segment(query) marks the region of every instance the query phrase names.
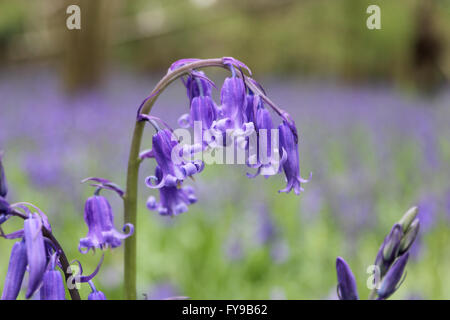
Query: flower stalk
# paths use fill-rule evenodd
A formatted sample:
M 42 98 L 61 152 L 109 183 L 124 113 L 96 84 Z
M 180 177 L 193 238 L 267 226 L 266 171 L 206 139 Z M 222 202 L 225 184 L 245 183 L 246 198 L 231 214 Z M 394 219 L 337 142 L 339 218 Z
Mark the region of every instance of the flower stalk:
M 125 299 L 132 300 L 136 300 L 136 260 L 137 250 L 136 246 L 137 242 L 137 206 L 138 178 L 139 168 L 141 161 L 139 156 L 143 132 L 146 122 L 140 121 L 138 116 L 133 133 L 128 163 L 126 191 L 123 197 L 124 203 L 124 222 L 134 224 L 134 235 L 125 240 L 124 267 L 124 287 Z M 169 85 L 174 81 L 185 74 L 195 69 L 213 66 L 220 67 L 226 67 L 221 59 L 207 59 L 193 62 L 182 66 L 170 72 L 160 80 L 151 93 L 149 98 L 145 101 L 139 111 L 140 114 L 149 114 L 157 98 L 164 90 Z

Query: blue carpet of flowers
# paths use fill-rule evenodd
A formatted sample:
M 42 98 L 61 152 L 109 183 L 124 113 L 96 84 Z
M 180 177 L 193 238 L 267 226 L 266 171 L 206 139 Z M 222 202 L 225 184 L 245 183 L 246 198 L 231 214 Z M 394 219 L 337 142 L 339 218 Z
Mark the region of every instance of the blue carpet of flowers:
M 393 225 L 410 206 L 418 205 L 421 228 L 418 238 L 411 249 L 405 282 L 393 298 L 450 298 L 450 272 L 450 253 L 447 248 L 450 240 L 450 90 L 446 88 L 434 97 L 426 97 L 380 85 L 337 85 L 330 81 L 314 81 L 268 78 L 263 85 L 273 99 L 293 116 L 299 131 L 300 164 L 303 176 L 312 171 L 313 177 L 301 195 L 277 193 L 284 182 L 282 176 L 247 178 L 248 167 L 232 168 L 226 165 L 207 166 L 201 176 L 187 183 L 196 190 L 198 202 L 189 207 L 189 211 L 174 218 L 160 216 L 145 207 L 146 198 L 157 193 L 145 187 L 144 178 L 154 171 L 154 163 L 144 163 L 141 169 L 138 221 L 138 298 L 161 299 L 179 295 L 202 299 L 337 299 L 335 257 L 343 255 L 355 274 L 360 298 L 368 296 L 366 268 L 371 265 L 383 239 Z M 128 151 L 137 108 L 156 83 L 157 77 L 138 76 L 122 71 L 111 72 L 105 84 L 96 90 L 71 96 L 64 95 L 56 75 L 44 68 L 14 69 L 0 74 L 0 149 L 5 150 L 4 164 L 7 169 L 10 201 L 26 200 L 39 206 L 50 217 L 57 236 L 69 257 L 82 260 L 87 274 L 95 269 L 101 253 L 82 255 L 77 250 L 79 239 L 86 235 L 87 228 L 82 219 L 84 203 L 91 191 L 79 182 L 87 176 L 100 176 L 124 185 Z M 122 248 L 106 251 L 104 266 L 95 283 L 109 299 L 122 297 Z M 187 112 L 188 103 L 181 82 L 170 87 L 157 102 L 151 113 L 175 125 L 180 114 Z M 118 227 L 123 225 L 121 200 L 110 196 Z M 13 242 L 0 240 L 1 261 L 8 261 Z M 150 149 L 152 131 L 147 127 L 143 145 Z M 2 287 L 8 264 L 0 265 L 0 287 Z M 20 228 L 20 222 L 10 222 L 9 231 Z M 80 294 L 87 296 L 90 288 L 83 286 Z M 216 73 L 216 83 L 221 84 L 223 74 Z

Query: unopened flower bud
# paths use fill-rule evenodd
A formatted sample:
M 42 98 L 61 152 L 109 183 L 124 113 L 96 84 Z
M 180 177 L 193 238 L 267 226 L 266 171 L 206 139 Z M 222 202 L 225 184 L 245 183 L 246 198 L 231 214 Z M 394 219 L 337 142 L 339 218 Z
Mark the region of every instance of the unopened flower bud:
M 417 216 L 418 212 L 418 208 L 419 207 L 415 206 L 411 208 L 403 215 L 403 216 L 398 223 L 399 224 L 402 226 L 402 230 L 406 231 Z
M 385 241 L 385 244 L 383 250 L 383 256 L 384 260 L 389 262 L 393 262 L 397 255 L 400 244 L 402 237 L 403 234 L 401 225 L 397 224 L 395 224 L 392 229 Z
M 358 300 L 358 295 L 356 285 L 356 281 L 354 276 L 349 266 L 343 258 L 339 257 L 336 260 L 336 267 L 338 282 L 338 293 L 340 300 Z
M 410 225 L 408 229 L 405 233 L 401 241 L 400 245 L 399 254 L 402 254 L 409 250 L 409 249 L 413 243 L 419 231 L 420 227 L 420 223 L 418 218 L 416 218 Z
M 386 299 L 391 295 L 398 289 L 398 285 L 401 279 L 404 272 L 405 267 L 408 261 L 409 253 L 406 253 L 396 260 L 385 276 L 378 291 L 378 295 L 379 299 Z

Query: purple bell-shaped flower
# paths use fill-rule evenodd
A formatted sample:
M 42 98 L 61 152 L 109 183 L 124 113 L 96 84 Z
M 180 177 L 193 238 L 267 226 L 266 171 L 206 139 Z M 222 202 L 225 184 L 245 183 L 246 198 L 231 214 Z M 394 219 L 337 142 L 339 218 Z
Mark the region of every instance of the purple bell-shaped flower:
M 82 253 L 86 253 L 91 249 L 99 248 L 102 249 L 109 247 L 114 248 L 120 246 L 123 240 L 127 238 L 133 234 L 134 229 L 133 225 L 128 223 L 124 225 L 123 230 L 124 231 L 128 228 L 128 233 L 124 234 L 116 230 L 114 226 L 114 218 L 112 209 L 107 199 L 100 195 L 95 195 L 89 198 L 88 198 L 85 205 L 84 218 L 89 230 L 87 236 L 84 238 L 80 239 L 79 246 L 79 251 Z
M 147 209 L 154 211 L 158 211 L 160 215 L 168 216 L 172 216 L 180 214 L 188 211 L 188 206 L 196 202 L 198 200 L 195 196 L 193 188 L 189 186 L 182 187 L 172 186 L 167 187 L 163 187 L 159 189 L 160 195 L 159 203 L 157 202 L 155 197 L 151 196 L 148 198 L 147 205 Z M 162 173 L 158 165 L 155 170 L 155 174 L 158 179 L 162 179 Z

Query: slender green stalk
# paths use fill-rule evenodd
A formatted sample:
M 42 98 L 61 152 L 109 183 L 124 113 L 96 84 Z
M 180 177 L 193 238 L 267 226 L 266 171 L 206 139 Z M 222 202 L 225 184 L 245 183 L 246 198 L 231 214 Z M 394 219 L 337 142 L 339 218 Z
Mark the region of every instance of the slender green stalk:
M 134 234 L 125 240 L 124 269 L 124 283 L 125 299 L 136 300 L 136 278 L 137 274 L 136 270 L 137 238 L 137 205 L 138 183 L 138 178 L 140 162 L 139 155 L 145 123 L 137 120 L 133 133 L 129 157 L 126 187 L 126 192 L 124 196 L 124 217 L 125 223 L 132 223 L 134 226 Z M 151 93 L 151 98 L 147 100 L 141 110 L 141 114 L 149 114 L 157 98 L 167 86 L 178 78 L 194 69 L 213 66 L 220 67 L 225 67 L 221 58 L 217 59 L 208 59 L 196 61 L 185 65 L 165 75 L 158 83 Z

